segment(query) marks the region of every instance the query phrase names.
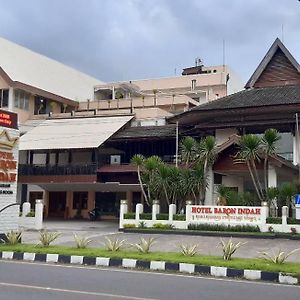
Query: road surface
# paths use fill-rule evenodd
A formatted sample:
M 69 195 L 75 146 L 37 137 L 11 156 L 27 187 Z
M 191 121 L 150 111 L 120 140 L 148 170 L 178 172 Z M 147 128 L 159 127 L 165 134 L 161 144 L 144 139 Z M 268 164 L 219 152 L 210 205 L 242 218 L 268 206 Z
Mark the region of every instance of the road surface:
M 0 261 L 0 299 L 11 300 L 39 300 L 68 299 L 77 300 L 81 299 L 90 300 L 124 299 L 131 300 L 152 300 L 156 299 L 167 300 L 186 300 L 190 299 L 213 300 L 221 299 L 226 300 L 251 300 L 255 299 L 272 300 L 276 299 L 295 300 L 300 300 L 300 287 L 258 282 L 240 281 L 203 277 L 186 276 L 182 275 L 134 271 L 121 269 L 107 269 L 96 267 L 59 265 L 4 261 Z

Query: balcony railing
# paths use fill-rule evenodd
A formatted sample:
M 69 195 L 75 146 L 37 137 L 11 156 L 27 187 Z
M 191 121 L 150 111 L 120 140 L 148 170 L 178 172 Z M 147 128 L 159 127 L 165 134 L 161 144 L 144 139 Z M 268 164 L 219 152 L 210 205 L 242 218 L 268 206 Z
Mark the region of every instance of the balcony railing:
M 97 163 L 92 163 L 88 164 L 79 164 L 73 165 L 75 164 L 57 165 L 19 165 L 19 174 L 24 176 L 32 176 L 55 175 L 89 175 L 96 174 L 97 167 Z

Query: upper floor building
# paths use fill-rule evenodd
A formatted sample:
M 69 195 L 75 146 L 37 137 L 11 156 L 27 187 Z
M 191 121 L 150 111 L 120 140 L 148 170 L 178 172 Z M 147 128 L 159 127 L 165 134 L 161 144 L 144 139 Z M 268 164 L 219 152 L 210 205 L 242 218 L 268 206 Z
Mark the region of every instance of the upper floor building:
M 94 85 L 101 83 L 101 81 L 58 62 L 2 38 L 0 38 L 0 108 L 18 113 L 19 123 L 21 124 L 33 117 L 39 115 L 45 115 L 51 113 L 63 113 L 70 112 L 78 108 L 78 102 L 94 98 Z

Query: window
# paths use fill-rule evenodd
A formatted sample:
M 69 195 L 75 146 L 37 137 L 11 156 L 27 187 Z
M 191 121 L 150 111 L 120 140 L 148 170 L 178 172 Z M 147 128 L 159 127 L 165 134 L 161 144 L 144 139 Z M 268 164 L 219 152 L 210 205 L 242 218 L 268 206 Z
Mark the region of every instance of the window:
M 17 108 L 24 110 L 29 110 L 29 102 L 30 94 L 20 90 L 15 90 L 14 93 L 14 106 Z
M 0 89 L 0 107 L 8 107 L 8 100 L 9 90 L 7 89 Z
M 195 90 L 196 86 L 196 81 L 194 78 L 191 82 L 191 90 Z
M 73 195 L 73 209 L 87 209 L 88 197 L 88 192 L 74 192 Z

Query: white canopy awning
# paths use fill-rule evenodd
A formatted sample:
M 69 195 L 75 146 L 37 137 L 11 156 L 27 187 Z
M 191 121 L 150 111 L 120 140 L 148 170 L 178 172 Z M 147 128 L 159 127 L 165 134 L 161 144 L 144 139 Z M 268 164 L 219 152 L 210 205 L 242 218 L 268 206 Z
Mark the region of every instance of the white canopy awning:
M 64 149 L 97 148 L 133 118 L 133 116 L 118 116 L 114 117 L 101 117 L 81 118 L 59 119 L 52 119 L 46 120 L 42 123 L 25 134 L 20 139 L 20 150 L 34 150 L 57 149 Z

